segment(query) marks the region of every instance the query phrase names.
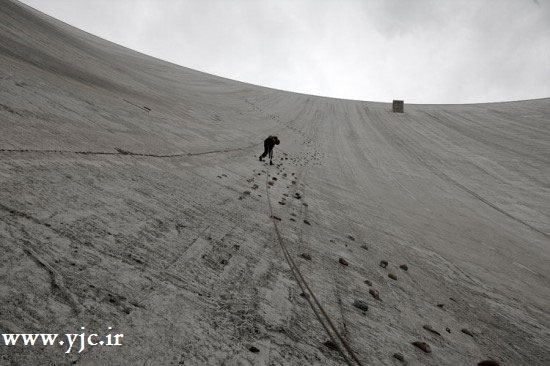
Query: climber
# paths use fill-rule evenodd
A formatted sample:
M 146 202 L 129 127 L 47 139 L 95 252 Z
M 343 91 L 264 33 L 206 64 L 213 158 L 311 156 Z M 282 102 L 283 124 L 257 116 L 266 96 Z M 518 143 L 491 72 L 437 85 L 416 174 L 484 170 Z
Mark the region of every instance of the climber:
M 270 163 L 270 165 L 273 165 L 272 161 L 274 144 L 275 145 L 279 145 L 280 141 L 277 136 L 273 135 L 270 135 L 264 142 L 264 151 L 262 155 L 260 155 L 259 160 L 263 162 L 263 158 L 269 155 Z

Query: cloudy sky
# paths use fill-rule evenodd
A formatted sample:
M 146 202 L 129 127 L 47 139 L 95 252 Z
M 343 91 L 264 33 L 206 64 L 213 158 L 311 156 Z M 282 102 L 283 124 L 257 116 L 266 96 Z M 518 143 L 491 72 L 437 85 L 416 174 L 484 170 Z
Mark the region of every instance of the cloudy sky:
M 464 103 L 515 100 L 550 97 L 550 0 L 433 0 L 381 0 L 377 1 L 357 0 L 219 0 L 22 0 L 27 4 L 48 14 L 103 38 L 150 55 L 201 71 L 255 84 L 311 94 L 374 101 L 389 101 L 399 99 L 414 103 Z

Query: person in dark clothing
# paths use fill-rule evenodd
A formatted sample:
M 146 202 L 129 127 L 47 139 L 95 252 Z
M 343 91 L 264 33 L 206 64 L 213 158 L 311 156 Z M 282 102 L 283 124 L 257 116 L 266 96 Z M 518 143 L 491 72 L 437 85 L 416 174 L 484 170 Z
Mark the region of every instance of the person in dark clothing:
M 271 135 L 264 142 L 264 151 L 262 155 L 260 155 L 259 160 L 263 162 L 263 158 L 269 155 L 270 163 L 270 165 L 273 165 L 272 161 L 273 153 L 273 149 L 275 145 L 279 145 L 280 141 L 277 136 Z

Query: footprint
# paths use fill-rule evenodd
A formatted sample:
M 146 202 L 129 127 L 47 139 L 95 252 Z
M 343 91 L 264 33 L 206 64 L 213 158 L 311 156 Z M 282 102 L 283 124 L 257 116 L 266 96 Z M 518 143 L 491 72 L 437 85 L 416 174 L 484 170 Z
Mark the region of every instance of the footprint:
M 431 325 L 424 325 L 423 328 L 424 329 L 430 332 L 439 335 L 437 336 L 441 336 L 441 334 L 430 326 Z
M 241 195 L 240 195 L 238 199 L 241 200 L 245 199 L 247 195 L 248 196 L 252 195 L 251 194 L 251 191 L 246 190 L 244 191 L 243 191 Z

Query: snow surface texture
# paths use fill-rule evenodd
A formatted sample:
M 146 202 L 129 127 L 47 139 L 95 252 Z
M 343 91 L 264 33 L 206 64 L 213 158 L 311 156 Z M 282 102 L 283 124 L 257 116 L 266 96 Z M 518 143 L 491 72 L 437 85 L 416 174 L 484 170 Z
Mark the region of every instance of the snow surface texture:
M 473 105 L 407 105 L 404 114 L 391 113 L 391 104 L 340 100 L 272 90 L 208 75 L 145 56 L 87 34 L 18 3 L 0 0 L 0 327 L 3 333 L 80 333 L 80 326 L 100 331 L 109 325 L 125 336 L 121 347 L 89 347 L 82 353 L 65 354 L 61 347 L 0 347 L 0 364 L 257 365 L 336 365 L 344 362 L 301 291 L 276 238 L 275 223 L 291 256 L 309 286 L 363 365 L 400 365 L 396 352 L 410 365 L 472 365 L 491 358 L 505 365 L 548 365 L 550 361 L 550 99 Z M 274 166 L 258 161 L 265 136 L 277 133 L 282 143 L 274 149 Z M 432 353 L 425 353 L 412 342 L 427 342 Z M 274 218 L 269 217 L 268 190 Z

